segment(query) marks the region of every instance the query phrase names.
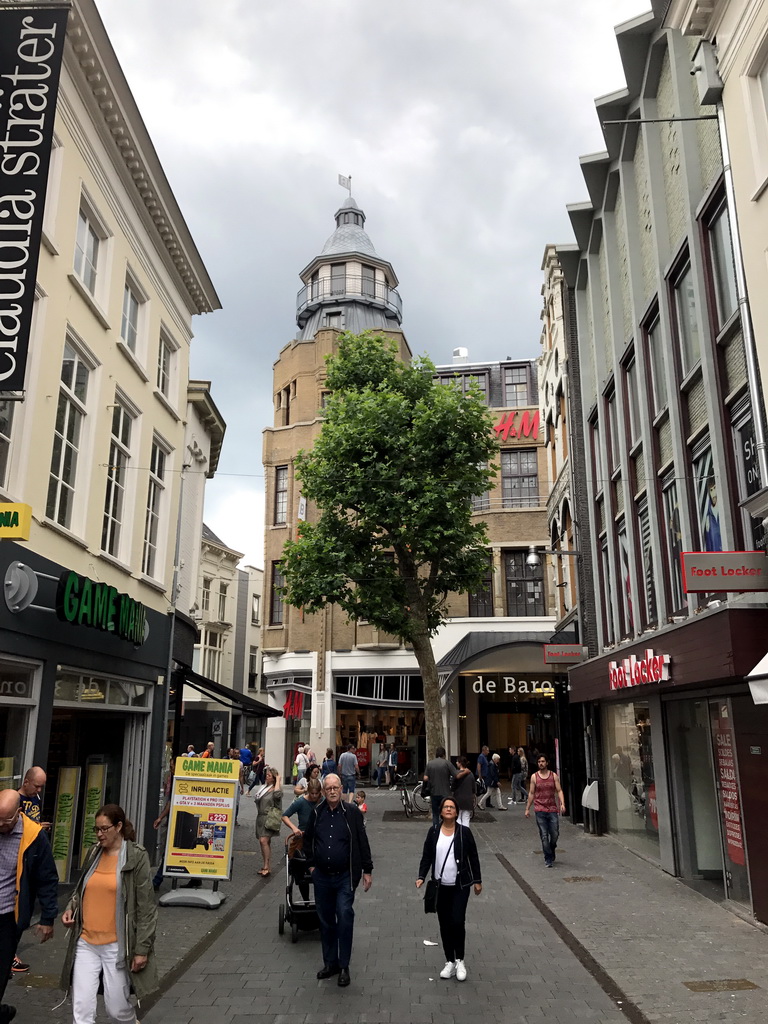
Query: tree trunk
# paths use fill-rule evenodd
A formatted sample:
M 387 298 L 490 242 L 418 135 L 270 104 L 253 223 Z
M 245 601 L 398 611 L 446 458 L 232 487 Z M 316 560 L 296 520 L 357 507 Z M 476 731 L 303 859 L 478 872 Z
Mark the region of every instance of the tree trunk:
M 438 673 L 431 641 L 427 633 L 413 637 L 413 646 L 423 682 L 425 715 L 426 723 L 427 760 L 434 759 L 436 747 L 445 747 L 445 737 L 442 714 Z

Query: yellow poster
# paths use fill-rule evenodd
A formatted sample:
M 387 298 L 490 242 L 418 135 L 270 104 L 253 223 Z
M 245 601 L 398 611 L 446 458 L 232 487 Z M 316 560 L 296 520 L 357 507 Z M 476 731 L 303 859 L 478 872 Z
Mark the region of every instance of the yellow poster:
M 52 826 L 52 850 L 58 873 L 60 882 L 64 883 L 68 882 L 72 861 L 75 825 L 79 791 L 80 767 L 68 766 L 59 768 L 55 811 Z
M 106 776 L 107 766 L 102 763 L 92 763 L 87 766 L 86 773 L 85 795 L 80 862 L 81 868 L 90 847 L 97 841 L 94 831 L 96 813 L 103 804 L 106 787 Z
M 164 874 L 171 877 L 224 879 L 230 876 L 235 810 L 236 788 L 239 784 L 240 761 L 197 758 L 178 758 L 172 790 Z
M 15 762 L 15 757 L 0 757 L 0 790 L 14 788 L 15 784 L 14 768 Z

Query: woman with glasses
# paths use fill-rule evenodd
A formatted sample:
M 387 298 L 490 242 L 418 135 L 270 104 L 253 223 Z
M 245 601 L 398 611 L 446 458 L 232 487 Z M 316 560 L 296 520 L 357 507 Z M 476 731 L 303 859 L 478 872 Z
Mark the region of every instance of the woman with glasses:
M 282 793 L 278 773 L 272 767 L 265 767 L 265 782 L 255 793 L 254 798 L 257 808 L 256 835 L 259 840 L 263 861 L 263 868 L 256 873 L 267 878 L 271 873 L 271 838 L 279 833 L 279 823 L 276 831 L 267 827 L 267 816 L 271 808 L 275 807 L 281 810 L 282 804 Z
M 146 851 L 135 842 L 135 833 L 122 808 L 115 804 L 107 804 L 100 808 L 95 817 L 96 844 L 87 854 L 80 879 L 62 916 L 62 924 L 71 930 L 60 985 L 66 990 L 71 989 L 74 1024 L 94 1024 L 97 1007 L 97 994 L 102 977 L 106 1012 L 113 1020 L 126 1024 L 136 1024 L 136 1010 L 129 998 L 132 989 L 139 1000 L 157 987 L 157 976 L 153 956 L 157 911 L 152 887 L 150 863 Z

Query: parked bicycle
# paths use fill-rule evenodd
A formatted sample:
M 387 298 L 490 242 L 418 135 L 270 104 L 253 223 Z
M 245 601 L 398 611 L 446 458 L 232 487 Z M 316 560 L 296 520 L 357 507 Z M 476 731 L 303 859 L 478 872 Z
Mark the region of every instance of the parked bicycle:
M 417 781 L 415 773 L 411 770 L 396 776 L 396 781 L 404 811 L 407 817 L 411 817 L 413 813 L 426 814 L 430 812 L 429 798 L 422 795 L 423 780 Z

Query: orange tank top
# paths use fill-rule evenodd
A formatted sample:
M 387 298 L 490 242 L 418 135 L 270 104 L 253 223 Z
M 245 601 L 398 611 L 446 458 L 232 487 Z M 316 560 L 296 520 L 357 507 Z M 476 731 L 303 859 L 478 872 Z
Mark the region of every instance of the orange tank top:
M 96 867 L 86 885 L 83 897 L 83 928 L 81 936 L 90 945 L 104 945 L 117 942 L 116 925 L 117 872 L 118 857 L 102 854 Z

